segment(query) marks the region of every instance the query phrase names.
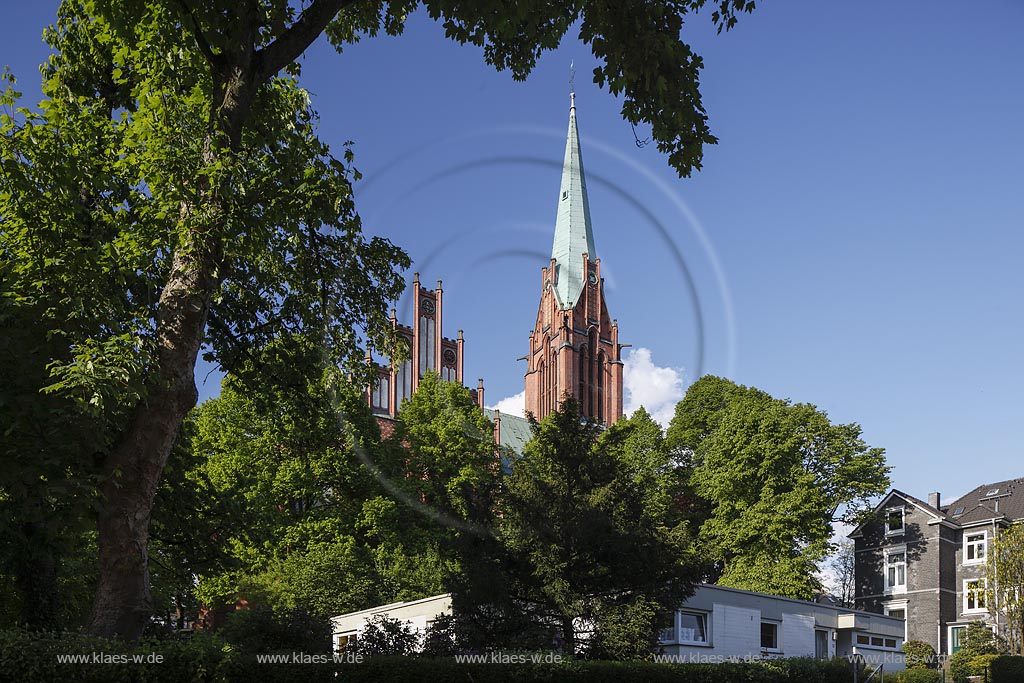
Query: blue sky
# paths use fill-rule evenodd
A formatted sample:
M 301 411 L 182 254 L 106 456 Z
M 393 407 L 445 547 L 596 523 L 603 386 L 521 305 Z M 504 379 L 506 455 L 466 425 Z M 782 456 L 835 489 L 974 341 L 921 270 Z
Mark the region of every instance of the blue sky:
M 303 79 L 321 116 L 321 136 L 337 148 L 353 139 L 357 165 L 366 177 L 355 190 L 367 229 L 406 247 L 426 283 L 445 280 L 445 333 L 466 330 L 468 382 L 484 376 L 489 404 L 522 391 L 522 362 L 539 295 L 540 270 L 550 250 L 567 116 L 569 63 L 575 62 L 578 115 L 595 231 L 610 310 L 631 350 L 631 398 L 663 411 L 700 371 L 721 374 L 785 398 L 817 404 L 838 421 L 861 423 L 868 443 L 886 448 L 896 486 L 921 497 L 937 489 L 948 499 L 981 484 L 1022 475 L 1022 378 L 1024 215 L 1024 40 L 1024 4 L 1014 0 L 973 3 L 919 0 L 827 3 L 795 0 L 764 3 L 727 35 L 716 36 L 707 15 L 692 18 L 686 35 L 705 60 L 702 91 L 713 131 L 722 142 L 706 150 L 703 171 L 680 181 L 654 147 L 636 148 L 631 128 L 618 117 L 620 103 L 591 83 L 591 51 L 572 37 L 543 57 L 529 80 L 521 84 L 485 65 L 478 49 L 452 43 L 421 12 L 411 17 L 404 37 L 369 39 L 338 56 L 322 41 L 306 53 Z M 0 62 L 11 66 L 31 100 L 45 49 L 39 37 L 57 4 L 40 2 L 6 7 Z M 201 388 L 205 396 L 216 392 L 215 377 Z

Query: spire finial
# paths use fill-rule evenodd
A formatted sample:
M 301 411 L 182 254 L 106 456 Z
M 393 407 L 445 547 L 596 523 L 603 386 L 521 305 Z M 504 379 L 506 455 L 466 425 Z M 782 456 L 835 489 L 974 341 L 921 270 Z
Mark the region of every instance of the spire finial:
M 570 74 L 569 85 L 570 87 L 571 109 L 575 109 L 575 103 L 574 96 L 575 98 L 574 88 L 575 70 L 573 61 L 571 59 L 570 66 Z

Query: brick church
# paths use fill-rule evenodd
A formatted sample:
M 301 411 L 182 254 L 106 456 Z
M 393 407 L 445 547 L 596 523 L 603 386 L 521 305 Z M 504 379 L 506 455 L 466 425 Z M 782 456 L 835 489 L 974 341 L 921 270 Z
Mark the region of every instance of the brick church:
M 525 378 L 525 411 L 540 419 L 551 413 L 567 395 L 576 398 L 584 415 L 608 426 L 619 420 L 623 411 L 623 369 L 617 324 L 608 313 L 600 262 L 596 251 L 577 125 L 575 99 L 572 93 L 568 129 L 550 262 L 541 271 L 541 291 L 536 322 L 530 335 Z M 402 403 L 415 392 L 424 373 L 431 369 L 444 380 L 464 383 L 464 337 L 461 329 L 454 340 L 443 336 L 443 293 L 441 280 L 433 290 L 424 287 L 416 273 L 412 285 L 412 326 L 399 323 L 392 309 L 391 322 L 410 349 L 409 358 L 400 364 L 378 366 L 378 384 L 368 390 L 367 400 L 386 434 Z M 483 379 L 470 392 L 495 426 L 495 439 L 519 453 L 530 436 L 529 422 L 521 417 L 485 408 Z

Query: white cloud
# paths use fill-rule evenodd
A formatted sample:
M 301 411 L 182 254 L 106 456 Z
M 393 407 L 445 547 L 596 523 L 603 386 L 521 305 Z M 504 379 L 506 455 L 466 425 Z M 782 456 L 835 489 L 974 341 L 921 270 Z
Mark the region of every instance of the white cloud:
M 624 360 L 624 414 L 629 415 L 642 405 L 650 415 L 664 427 L 667 427 L 674 414 L 675 405 L 683 398 L 684 393 L 682 368 L 660 367 L 653 363 L 651 349 L 640 347 L 631 350 Z
M 682 368 L 660 367 L 653 363 L 651 350 L 643 347 L 639 347 L 631 350 L 624 359 L 624 414 L 629 415 L 642 405 L 656 421 L 666 427 L 673 416 L 675 407 L 684 395 Z M 495 404 L 487 407 L 504 413 L 525 417 L 525 390 L 500 400 Z
M 493 410 L 497 410 L 504 414 L 509 414 L 521 417 L 525 417 L 525 388 L 522 392 L 499 400 L 494 406 L 486 406 Z

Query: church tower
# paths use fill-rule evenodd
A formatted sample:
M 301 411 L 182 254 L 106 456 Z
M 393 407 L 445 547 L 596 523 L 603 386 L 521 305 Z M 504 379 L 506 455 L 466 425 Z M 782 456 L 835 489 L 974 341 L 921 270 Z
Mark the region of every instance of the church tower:
M 574 92 L 571 96 L 568 130 L 550 265 L 541 271 L 542 290 L 536 323 L 529 339 L 530 350 L 525 378 L 526 410 L 540 420 L 551 412 L 567 397 L 573 397 L 579 402 L 583 415 L 607 425 L 614 424 L 622 415 L 623 366 L 621 361 L 617 322 L 610 318 L 604 295 L 601 265 L 595 247 L 576 120 Z

